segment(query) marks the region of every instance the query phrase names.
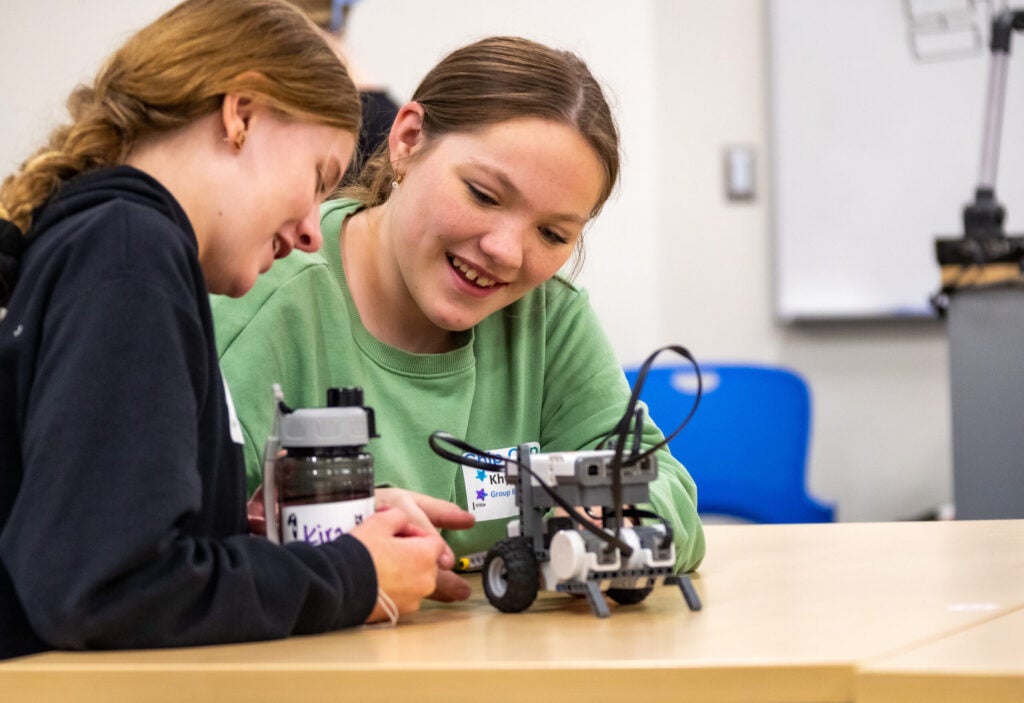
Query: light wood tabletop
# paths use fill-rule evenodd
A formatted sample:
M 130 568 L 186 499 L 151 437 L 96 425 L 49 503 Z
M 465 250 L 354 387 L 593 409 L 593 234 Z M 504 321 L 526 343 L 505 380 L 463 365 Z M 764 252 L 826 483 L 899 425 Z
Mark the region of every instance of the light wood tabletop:
M 958 633 L 910 650 L 869 662 L 858 672 L 857 703 L 912 703 L 918 701 L 933 703 L 1021 703 L 1024 699 L 1024 608 L 1010 614 L 999 616 Z
M 361 629 L 263 643 L 168 650 L 82 653 L 52 652 L 0 663 L 0 690 L 15 700 L 197 701 L 310 700 L 402 701 L 411 699 L 453 701 L 585 700 L 589 702 L 659 699 L 705 701 L 853 701 L 859 665 L 936 642 L 1024 607 L 1024 520 L 1003 521 L 797 525 L 708 525 L 708 556 L 693 580 L 705 607 L 691 613 L 677 588 L 661 585 L 639 606 L 611 605 L 611 618 L 595 619 L 586 600 L 546 592 L 522 614 L 502 614 L 489 605 L 474 575 L 474 593 L 468 602 L 446 605 L 431 603 L 393 628 Z

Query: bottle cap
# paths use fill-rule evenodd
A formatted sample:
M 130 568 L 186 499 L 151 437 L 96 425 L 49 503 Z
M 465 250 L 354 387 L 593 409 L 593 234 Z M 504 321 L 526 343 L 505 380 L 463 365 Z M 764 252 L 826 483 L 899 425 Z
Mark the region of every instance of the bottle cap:
M 279 434 L 282 447 L 325 448 L 363 446 L 369 441 L 368 423 L 366 410 L 361 407 L 329 407 L 325 408 L 302 408 L 281 417 Z

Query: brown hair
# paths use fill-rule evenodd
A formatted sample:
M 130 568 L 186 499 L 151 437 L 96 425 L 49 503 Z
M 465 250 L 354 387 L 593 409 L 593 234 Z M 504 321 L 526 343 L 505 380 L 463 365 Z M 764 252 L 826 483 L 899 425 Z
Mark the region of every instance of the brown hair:
M 424 109 L 423 132 L 428 142 L 450 133 L 472 131 L 481 127 L 520 117 L 539 117 L 575 127 L 594 149 L 604 167 L 605 183 L 592 215 L 596 215 L 613 190 L 618 177 L 620 155 L 617 128 L 601 87 L 584 62 L 572 52 L 559 50 L 519 37 L 497 36 L 483 39 L 452 52 L 427 74 L 411 98 Z M 342 190 L 342 194 L 374 207 L 385 202 L 391 191 L 390 184 L 395 175 L 386 143 L 363 167 L 357 183 Z
M 185 0 L 129 39 L 104 65 L 91 86 L 79 85 L 67 100 L 71 122 L 52 131 L 48 143 L 22 164 L 18 172 L 6 178 L 0 188 L 0 214 L 24 232 L 31 226 L 33 212 L 56 192 L 61 183 L 82 172 L 122 163 L 139 139 L 185 126 L 218 110 L 226 93 L 243 93 L 258 97 L 272 108 L 290 117 L 358 133 L 362 113 L 356 88 L 339 59 L 310 20 L 283 0 Z
M 333 0 L 287 0 L 292 4 L 305 12 L 316 25 L 327 32 L 335 31 L 332 26 L 334 18 L 334 4 Z M 350 6 L 347 4 L 340 9 L 343 15 L 347 15 Z

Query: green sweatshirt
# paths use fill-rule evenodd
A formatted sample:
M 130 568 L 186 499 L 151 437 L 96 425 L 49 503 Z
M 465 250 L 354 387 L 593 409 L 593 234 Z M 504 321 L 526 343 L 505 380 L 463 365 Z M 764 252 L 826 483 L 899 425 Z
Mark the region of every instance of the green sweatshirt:
M 338 236 L 343 220 L 362 206 L 349 200 L 326 202 L 321 212 L 326 244 L 317 255 L 297 251 L 279 262 L 241 299 L 212 296 L 218 352 L 243 429 L 249 488 L 254 489 L 261 482 L 262 449 L 272 426 L 274 407 L 272 384 L 278 382 L 290 407 L 323 407 L 329 387 L 359 386 L 364 389 L 366 405 L 374 408 L 379 436 L 366 447 L 374 457 L 376 480 L 453 502 L 476 513 L 477 523 L 473 529 L 444 534 L 458 557 L 484 551 L 505 535 L 505 524 L 514 511 L 514 499 L 502 484 L 503 476 L 467 469 L 437 456 L 428 445 L 429 434 L 440 429 L 485 450 L 504 450 L 532 441 L 544 452 L 592 449 L 623 415 L 630 389 L 585 292 L 558 276 L 465 332 L 458 348 L 442 354 L 412 354 L 376 340 L 362 324 L 346 283 Z M 651 484 L 651 507 L 670 522 L 675 534 L 678 570 L 693 570 L 704 556 L 705 540 L 696 509 L 696 487 L 686 470 L 664 449 L 658 453 L 659 478 Z M 659 429 L 647 420 L 643 444 L 651 446 L 663 437 Z

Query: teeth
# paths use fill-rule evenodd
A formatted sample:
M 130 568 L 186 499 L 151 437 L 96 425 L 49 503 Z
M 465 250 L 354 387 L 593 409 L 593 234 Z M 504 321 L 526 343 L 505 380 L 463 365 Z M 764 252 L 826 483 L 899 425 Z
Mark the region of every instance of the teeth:
M 469 267 L 460 259 L 456 257 L 452 257 L 452 263 L 456 268 L 460 270 L 467 279 L 474 282 L 477 286 L 485 288 L 493 286 L 496 281 L 480 275 L 476 270 Z

